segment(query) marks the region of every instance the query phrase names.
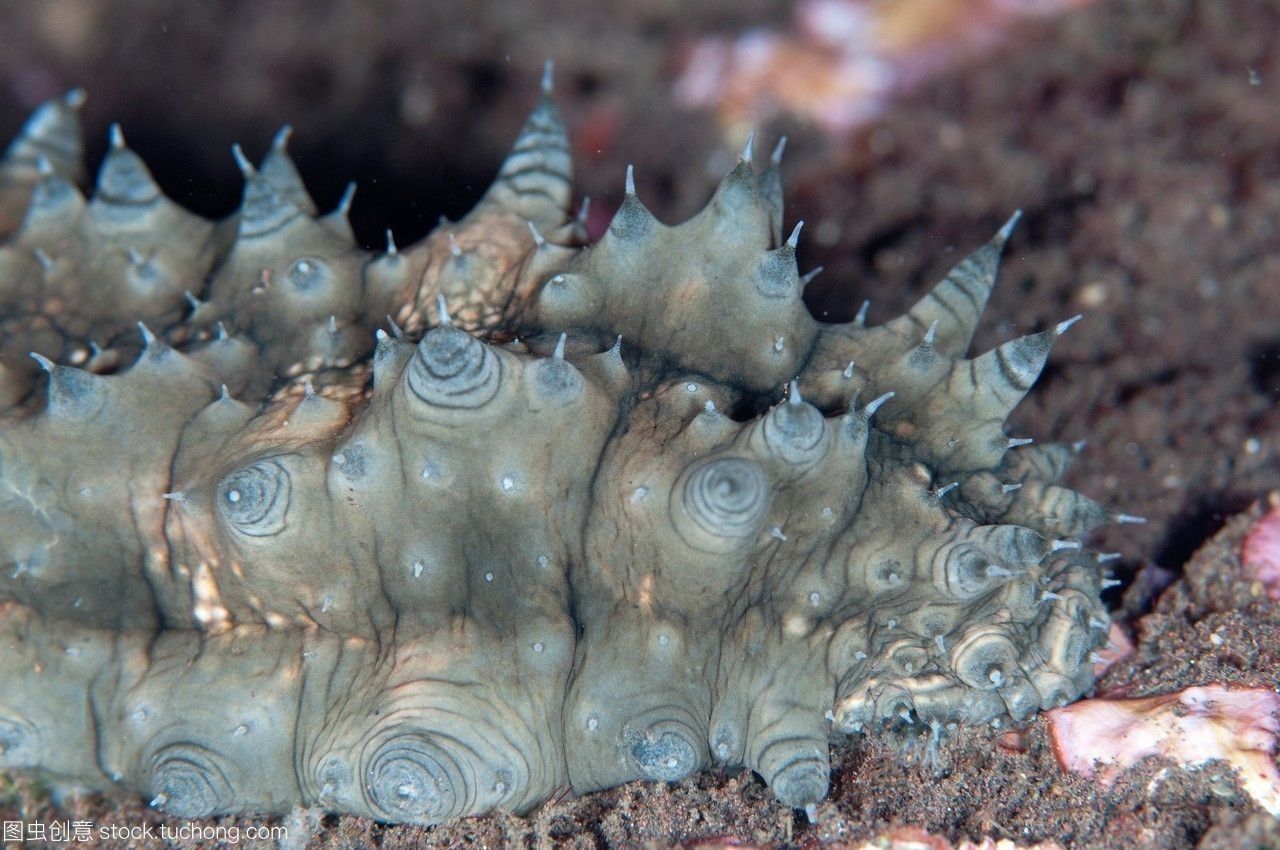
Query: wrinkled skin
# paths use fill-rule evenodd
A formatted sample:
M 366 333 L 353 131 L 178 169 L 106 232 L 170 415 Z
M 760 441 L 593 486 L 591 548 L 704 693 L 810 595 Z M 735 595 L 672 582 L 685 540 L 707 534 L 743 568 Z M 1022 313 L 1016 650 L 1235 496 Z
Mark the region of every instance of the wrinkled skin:
M 819 324 L 805 310 L 795 256 L 799 227 L 785 239 L 777 153 L 759 174 L 748 149 L 700 215 L 674 228 L 656 221 L 630 189 L 606 234 L 592 246 L 571 214 L 571 168 L 563 126 L 548 96 L 535 110 L 493 186 L 473 212 L 408 249 L 368 255 L 353 244 L 343 208 L 319 217 L 287 156 L 283 132 L 257 169 L 244 160 L 245 204 L 229 221 L 208 223 L 166 200 L 117 130 L 90 200 L 72 182 L 80 159 L 75 96 L 37 112 L 0 167 L 0 210 L 13 210 L 0 251 L 0 653 L 0 764 L 66 786 L 143 794 L 157 808 L 186 818 L 313 806 L 395 822 L 432 823 L 501 807 L 524 812 L 564 787 L 583 793 L 636 779 L 674 780 L 715 764 L 756 770 L 786 805 L 810 808 L 828 793 L 828 738 L 890 726 L 1002 723 L 1075 698 L 1092 686 L 1091 652 L 1108 633 L 1097 564 L 1078 539 L 1115 515 L 1055 483 L 1074 451 L 1009 440 L 1001 424 L 1037 377 L 1062 326 L 965 359 L 1009 228 L 963 262 L 906 316 L 878 327 Z

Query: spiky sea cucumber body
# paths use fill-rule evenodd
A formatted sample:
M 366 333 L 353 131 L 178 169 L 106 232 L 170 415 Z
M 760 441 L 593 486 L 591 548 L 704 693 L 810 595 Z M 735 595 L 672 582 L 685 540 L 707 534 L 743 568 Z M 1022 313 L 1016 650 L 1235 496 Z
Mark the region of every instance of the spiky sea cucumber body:
M 141 793 L 161 810 L 189 817 L 310 807 L 427 824 L 501 807 L 523 812 L 566 786 L 582 793 L 639 778 L 674 780 L 714 764 L 751 767 L 790 806 L 814 805 L 828 793 L 828 738 L 887 724 L 989 723 L 1074 699 L 1092 685 L 1090 653 L 1107 635 L 1097 569 L 1078 536 L 1114 515 L 1056 483 L 1074 452 L 1066 446 L 1025 447 L 1002 432 L 1003 419 L 1035 381 L 1062 326 L 965 360 L 1008 230 L 965 260 L 905 317 L 877 327 L 820 324 L 805 310 L 795 256 L 799 226 L 785 239 L 777 155 L 757 174 L 750 147 L 700 215 L 674 228 L 653 218 L 631 188 L 604 236 L 591 246 L 570 213 L 571 169 L 562 121 L 545 95 L 480 205 L 415 246 L 371 255 L 354 246 L 343 207 L 320 217 L 287 156 L 283 131 L 257 169 L 244 160 L 245 204 L 228 221 L 208 223 L 166 200 L 117 130 L 90 201 L 71 182 L 80 155 L 74 97 L 42 107 L 0 165 L 0 210 L 22 210 L 0 250 L 0 384 L 8 411 L 0 429 L 0 765 L 89 789 Z

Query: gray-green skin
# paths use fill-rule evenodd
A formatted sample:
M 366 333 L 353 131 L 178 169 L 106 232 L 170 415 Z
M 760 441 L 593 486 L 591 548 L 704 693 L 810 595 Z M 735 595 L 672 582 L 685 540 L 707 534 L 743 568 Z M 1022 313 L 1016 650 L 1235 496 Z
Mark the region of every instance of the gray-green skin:
M 90 201 L 73 184 L 80 152 L 75 95 L 41 108 L 0 164 L 0 210 L 22 210 L 0 249 L 0 630 L 0 764 L 67 787 L 141 794 L 157 808 L 182 817 L 284 812 L 303 805 L 395 822 L 433 823 L 498 808 L 525 811 L 565 788 L 582 793 L 644 778 L 671 781 L 716 764 L 756 770 L 786 805 L 810 809 L 828 794 L 830 738 L 897 725 L 1001 724 L 1076 698 L 1092 686 L 1091 654 L 1108 632 L 1096 559 L 1077 543 L 1092 526 L 1123 518 L 1056 484 L 1074 450 L 1008 439 L 1001 423 L 1035 380 L 1062 325 L 965 360 L 1009 227 L 963 262 L 906 316 L 880 326 L 817 323 L 802 304 L 794 232 L 785 240 L 777 153 L 759 174 L 749 147 L 700 215 L 674 228 L 656 220 L 629 189 L 605 236 L 591 246 L 569 210 L 571 169 L 562 120 L 545 94 L 483 201 L 409 250 L 369 254 L 353 245 L 344 209 L 318 217 L 279 138 L 258 169 L 245 162 L 245 205 L 228 221 L 208 223 L 166 200 L 117 130 Z

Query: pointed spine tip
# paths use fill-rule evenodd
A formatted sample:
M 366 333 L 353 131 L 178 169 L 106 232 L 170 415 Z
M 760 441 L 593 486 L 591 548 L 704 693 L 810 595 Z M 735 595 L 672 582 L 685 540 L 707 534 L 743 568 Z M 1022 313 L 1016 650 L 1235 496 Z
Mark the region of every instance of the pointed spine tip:
M 894 391 L 889 391 L 874 399 L 865 406 L 864 414 L 869 420 L 881 406 L 896 395 Z
M 544 64 L 543 72 L 541 77 L 540 86 L 543 95 L 548 96 L 554 92 L 554 60 L 548 58 Z
M 335 335 L 338 329 L 335 314 L 330 314 L 327 323 L 327 330 L 330 335 Z
M 280 152 L 284 152 L 286 148 L 293 131 L 291 124 L 286 124 L 281 127 L 273 138 L 272 147 L 274 151 Z
M 754 147 L 755 131 L 751 130 L 748 134 L 747 138 L 739 158 L 739 162 L 748 164 L 752 163 L 754 156 Z
M 109 142 L 111 147 L 116 150 L 124 149 L 126 146 L 125 139 L 120 124 L 114 122 L 110 125 L 109 132 Z
M 1006 243 L 1019 222 L 1023 214 L 1021 209 L 1017 209 L 1000 229 L 997 234 L 997 239 L 1000 245 Z
M 223 321 L 218 321 L 216 327 L 216 339 L 219 341 L 227 341 L 230 337 Z
M 533 222 L 527 220 L 526 224 L 535 244 L 535 248 L 540 249 L 546 244 L 546 240 L 536 227 Z
M 1113 516 L 1114 522 L 1121 524 L 1146 524 L 1147 518 L 1143 516 L 1132 515 L 1124 513 L 1118 513 Z
M 553 353 L 554 360 L 564 360 L 565 356 L 565 349 L 567 338 L 567 334 L 562 332 L 559 337 Z
M 952 483 L 939 487 L 933 491 L 936 498 L 941 499 L 953 490 L 959 487 L 959 482 L 950 482 Z
M 189 289 L 184 291 L 184 296 L 190 306 L 193 313 L 199 309 L 202 303 Z
M 1018 490 L 1024 485 L 1021 483 L 1015 483 L 1011 484 L 1001 484 L 1001 492 L 1004 494 L 1008 494 Z
M 851 380 L 854 376 L 855 361 L 851 359 L 840 375 L 846 380 Z
M 610 350 L 619 354 L 620 356 L 623 341 L 623 337 L 620 333 L 616 338 L 614 344 Z
M 137 325 L 142 337 L 145 350 L 150 348 L 157 342 L 156 337 L 152 331 L 148 328 L 144 322 L 138 320 Z
M 1083 318 L 1082 314 L 1078 314 L 1068 319 L 1060 322 L 1055 326 L 1054 333 L 1055 336 L 1061 336 L 1069 329 Z
M 345 217 L 350 212 L 357 189 L 357 183 L 354 181 L 350 181 L 345 188 L 336 208 L 336 212 Z
M 49 177 L 53 175 L 55 170 L 53 164 L 47 156 L 41 154 L 37 156 L 37 170 L 41 177 Z
M 580 225 L 585 227 L 588 220 L 590 205 L 590 196 L 583 196 L 575 221 Z
M 449 233 L 448 238 L 451 254 L 454 259 L 458 259 L 462 257 L 463 251 L 459 245 L 453 233 Z
M 51 373 L 55 367 L 53 361 L 41 354 L 36 352 L 30 352 L 30 356 L 35 359 L 42 369 L 46 372 Z
M 627 197 L 634 197 L 636 193 L 634 174 L 634 168 L 633 164 L 628 164 L 625 177 L 624 192 Z
M 781 135 L 772 152 L 770 160 L 775 167 L 780 165 L 786 148 L 788 137 L 785 135 Z
M 854 322 L 857 326 L 865 326 L 870 305 L 870 300 L 864 300 L 864 301 L 855 315 Z
M 171 492 L 163 493 L 162 496 L 165 500 L 181 503 L 186 501 L 186 497 L 187 495 L 185 490 L 178 490 Z
M 250 179 L 256 174 L 256 170 L 245 154 L 239 143 L 234 143 L 231 149 L 234 160 L 244 179 Z
M 452 326 L 453 322 L 449 313 L 446 300 L 442 293 L 438 293 L 436 298 L 437 308 L 438 325 L 444 327 Z
M 801 394 L 797 381 L 793 379 L 790 381 L 788 389 L 788 400 L 790 405 L 797 406 L 804 404 L 804 400 Z
M 394 239 L 392 228 L 387 228 L 385 232 L 386 240 L 386 248 L 385 252 L 387 256 L 396 256 L 398 253 L 398 249 Z
M 80 87 L 77 87 L 70 90 L 64 95 L 63 100 L 64 104 L 73 109 L 78 109 L 83 106 L 87 98 L 86 90 Z
M 403 337 L 403 331 L 390 314 L 386 315 L 386 319 L 391 330 L 393 337 L 397 340 L 401 340 Z
M 939 323 L 939 319 L 934 319 L 931 323 L 928 329 L 922 339 L 922 346 L 931 347 L 934 343 L 936 338 L 937 330 Z
M 1006 444 L 1008 448 L 1016 448 L 1022 446 L 1031 444 L 1034 442 L 1034 438 L 1009 438 Z
M 309 375 L 304 378 L 304 399 L 313 399 L 316 395 L 316 391 L 314 385 Z
M 228 386 L 224 382 L 221 386 L 221 393 L 218 400 L 221 402 L 231 401 L 231 397 Z
M 800 234 L 805 222 L 802 220 L 798 221 L 786 242 L 787 246 L 794 250 L 798 246 L 798 242 Z
M 800 277 L 800 283 L 802 287 L 807 285 L 824 271 L 824 266 L 818 266 Z

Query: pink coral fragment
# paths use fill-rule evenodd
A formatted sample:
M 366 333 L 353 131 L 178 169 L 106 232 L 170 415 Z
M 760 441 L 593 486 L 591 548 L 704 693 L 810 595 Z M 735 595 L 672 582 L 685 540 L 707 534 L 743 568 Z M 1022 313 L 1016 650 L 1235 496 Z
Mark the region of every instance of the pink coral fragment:
M 977 842 L 964 838 L 958 844 L 918 827 L 906 826 L 897 826 L 873 838 L 853 843 L 835 843 L 827 845 L 838 850 L 1063 850 L 1060 844 L 1053 842 L 1038 843 L 1033 845 L 1018 844 L 1010 839 L 986 837 Z M 760 845 L 747 843 L 737 838 L 718 837 L 699 841 L 683 846 L 700 850 L 761 850 Z
M 876 118 L 890 98 L 972 56 L 982 54 L 1009 37 L 1013 26 L 1021 18 L 1040 17 L 1087 4 L 1093 0 L 803 0 L 794 6 L 794 31 L 752 30 L 733 40 L 707 38 L 694 45 L 674 90 L 678 100 L 689 107 L 714 107 L 724 125 L 732 129 L 764 123 L 783 111 L 815 124 L 831 135 L 842 136 Z
M 1271 600 L 1280 601 L 1280 507 L 1275 507 L 1266 514 L 1250 529 L 1245 538 L 1242 550 L 1242 560 L 1247 576 L 1261 583 L 1267 595 Z
M 986 837 L 976 841 L 965 838 L 956 843 L 917 827 L 899 826 L 863 843 L 844 845 L 850 850 L 1062 850 L 1062 846 L 1055 842 L 1037 843 L 1033 845 L 1021 845 L 1009 839 Z
M 1280 726 L 1280 694 L 1261 688 L 1233 688 L 1219 683 L 1188 688 L 1177 693 L 1137 699 L 1088 699 L 1047 713 L 1053 752 L 1063 768 L 1109 785 L 1122 770 L 1149 756 L 1163 756 L 1192 769 L 1219 758 L 1238 770 L 1242 786 L 1262 807 L 1274 815 L 1280 815 L 1280 774 L 1273 760 Z

